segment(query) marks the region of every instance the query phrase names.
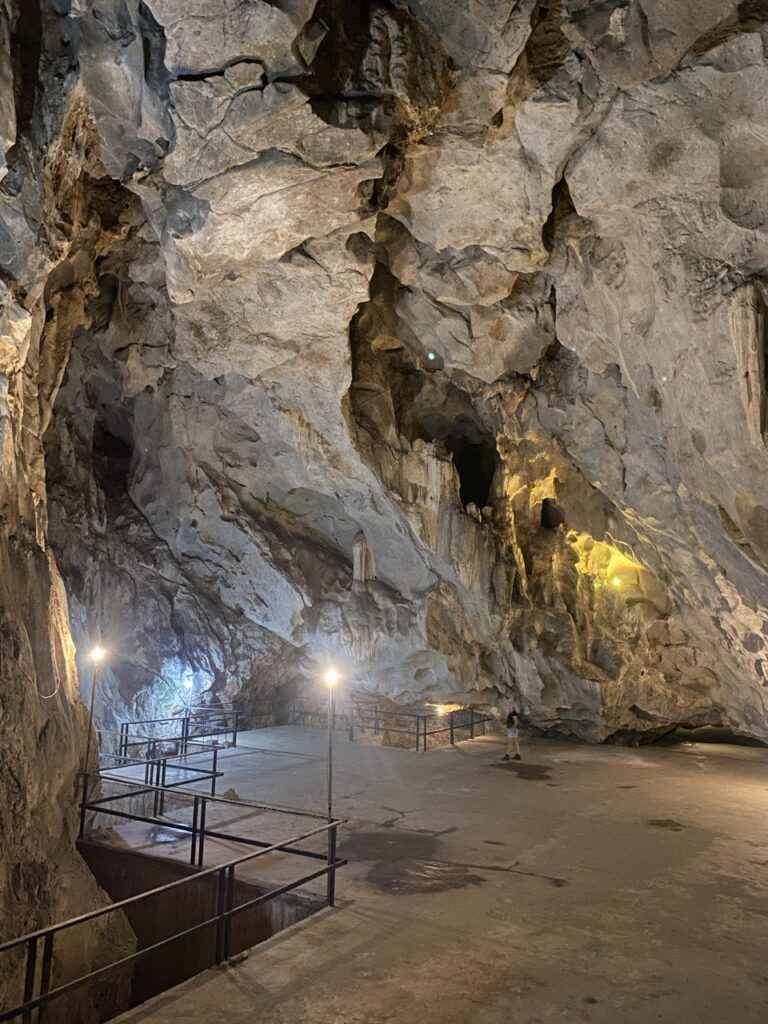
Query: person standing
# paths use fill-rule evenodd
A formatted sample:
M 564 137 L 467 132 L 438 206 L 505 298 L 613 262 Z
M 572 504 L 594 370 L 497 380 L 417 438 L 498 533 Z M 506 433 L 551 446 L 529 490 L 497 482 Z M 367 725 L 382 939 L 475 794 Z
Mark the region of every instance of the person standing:
M 506 719 L 507 743 L 506 752 L 502 760 L 510 760 L 514 750 L 514 760 L 521 760 L 519 744 L 519 717 L 515 708 L 510 708 L 509 712 Z

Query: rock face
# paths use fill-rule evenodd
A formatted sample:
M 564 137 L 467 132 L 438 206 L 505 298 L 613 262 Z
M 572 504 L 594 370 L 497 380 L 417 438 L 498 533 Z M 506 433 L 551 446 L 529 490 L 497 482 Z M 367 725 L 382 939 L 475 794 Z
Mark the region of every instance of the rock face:
M 594 741 L 662 732 L 678 724 L 720 723 L 767 740 L 768 512 L 766 433 L 767 173 L 768 5 L 763 2 L 467 0 L 89 0 L 31 3 L 20 13 L 6 1 L 0 38 L 15 54 L 0 70 L 0 115 L 7 156 L 0 189 L 1 382 L 4 645 L 25 620 L 41 632 L 13 648 L 19 673 L 7 715 L 26 723 L 25 757 L 46 719 L 54 735 L 84 735 L 70 647 L 101 636 L 114 652 L 96 708 L 105 741 L 120 719 L 165 712 L 220 694 L 253 708 L 261 695 L 312 690 L 323 663 L 338 661 L 351 685 L 399 700 L 518 704 L 529 727 Z M 90 672 L 80 660 L 80 686 L 90 696 Z
M 80 147 L 72 147 L 73 134 L 89 121 L 85 106 L 69 105 L 56 82 L 76 79 L 76 34 L 74 22 L 49 4 L 37 11 L 0 1 L 0 679 L 0 942 L 95 908 L 108 901 L 73 847 L 79 820 L 77 772 L 83 767 L 88 717 L 81 703 L 65 588 L 48 541 L 47 493 L 43 438 L 51 417 L 53 400 L 69 356 L 69 337 L 84 319 L 87 287 L 83 269 L 104 243 L 92 216 L 74 215 L 86 196 L 89 160 L 85 134 Z M 130 946 L 132 936 L 121 916 L 112 914 L 108 921 L 96 921 L 56 937 L 51 984 L 115 959 Z M 72 1020 L 92 1021 L 125 1005 L 127 979 L 115 978 L 57 1003 L 57 1010 Z M 21 1002 L 22 960 L 13 953 L 0 956 L 0 1006 Z M 50 325 L 58 323 L 61 334 L 50 334 Z

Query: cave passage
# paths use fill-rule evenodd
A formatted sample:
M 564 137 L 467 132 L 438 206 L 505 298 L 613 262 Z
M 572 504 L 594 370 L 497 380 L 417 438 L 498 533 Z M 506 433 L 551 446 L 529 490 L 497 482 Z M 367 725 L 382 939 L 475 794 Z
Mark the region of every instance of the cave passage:
M 100 485 L 108 497 L 118 498 L 127 493 L 130 469 L 133 452 L 130 444 L 114 434 L 102 420 L 97 420 L 94 428 L 93 445 L 94 473 Z
M 542 503 L 540 521 L 542 528 L 552 530 L 563 524 L 565 520 L 563 512 L 552 499 L 545 498 Z
M 445 439 L 445 446 L 452 456 L 460 480 L 460 500 L 465 508 L 471 503 L 475 504 L 479 509 L 488 505 L 494 476 L 499 460 L 498 454 L 492 440 L 476 442 L 462 436 L 450 436 Z

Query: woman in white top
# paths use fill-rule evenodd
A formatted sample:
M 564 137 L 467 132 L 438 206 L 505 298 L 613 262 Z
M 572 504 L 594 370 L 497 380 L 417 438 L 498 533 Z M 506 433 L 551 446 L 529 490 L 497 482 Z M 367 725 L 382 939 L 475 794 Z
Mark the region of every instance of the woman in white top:
M 519 718 L 517 712 L 514 708 L 510 708 L 506 721 L 507 739 L 507 746 L 503 760 L 509 760 L 514 750 L 514 760 L 521 760 L 519 744 Z

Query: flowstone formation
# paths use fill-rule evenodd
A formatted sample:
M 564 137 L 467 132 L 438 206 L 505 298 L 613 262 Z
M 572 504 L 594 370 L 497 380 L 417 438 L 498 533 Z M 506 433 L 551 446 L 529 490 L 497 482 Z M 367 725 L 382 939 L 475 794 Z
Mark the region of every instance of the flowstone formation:
M 83 732 L 68 644 L 106 638 L 113 653 L 96 711 L 105 739 L 121 719 L 171 711 L 217 694 L 253 708 L 262 698 L 312 687 L 324 662 L 338 662 L 351 686 L 399 699 L 519 706 L 529 727 L 594 741 L 657 734 L 679 724 L 719 723 L 767 739 L 768 539 L 766 356 L 768 3 L 730 0 L 486 0 L 269 0 L 89 0 L 10 4 L 5 0 L 0 37 L 11 56 L 0 76 L 6 159 L 0 193 L 3 317 L 0 350 L 5 552 L 22 538 L 27 561 L 0 583 L 10 624 L 21 619 L 17 580 L 28 573 L 40 622 L 53 622 L 69 666 L 55 715 L 21 675 L 11 718 L 46 714 Z M 24 669 L 47 695 L 55 678 L 46 653 Z M 90 695 L 89 669 L 80 663 L 81 687 Z

